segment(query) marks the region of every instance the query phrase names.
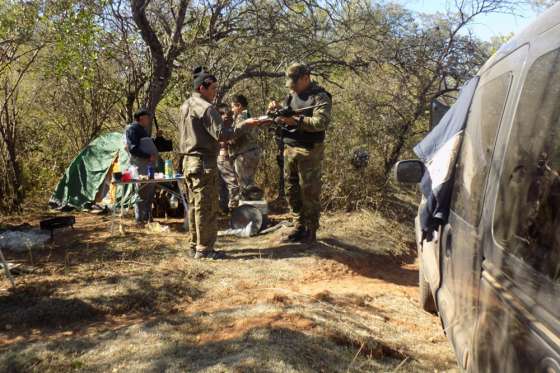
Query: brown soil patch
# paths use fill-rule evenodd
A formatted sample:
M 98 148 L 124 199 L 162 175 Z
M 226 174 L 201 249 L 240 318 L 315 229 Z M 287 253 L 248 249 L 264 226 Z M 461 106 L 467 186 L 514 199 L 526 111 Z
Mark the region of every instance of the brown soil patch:
M 210 342 L 214 342 L 240 338 L 252 329 L 267 328 L 280 328 L 297 331 L 311 331 L 316 325 L 313 321 L 306 319 L 299 315 L 287 315 L 280 313 L 270 315 L 266 316 L 245 318 L 240 320 L 236 320 L 226 325 L 220 325 L 220 328 L 200 335 L 197 338 L 198 343 L 202 345 Z

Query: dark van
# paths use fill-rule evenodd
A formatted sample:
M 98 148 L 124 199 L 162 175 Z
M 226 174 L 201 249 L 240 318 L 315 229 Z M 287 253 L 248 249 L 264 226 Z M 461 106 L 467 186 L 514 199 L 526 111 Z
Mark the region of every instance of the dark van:
M 439 145 L 433 136 L 437 149 L 421 160 L 399 162 L 395 167 L 396 179 L 402 182 L 421 182 L 423 197 L 416 223 L 420 271 L 421 304 L 425 310 L 437 312 L 441 319 L 444 330 L 452 344 L 460 367 L 470 372 L 560 372 L 560 5 L 556 5 L 541 16 L 494 55 L 460 94 L 458 102 L 463 107 L 453 108 L 432 131 L 443 138 Z M 431 145 L 426 144 L 416 150 L 417 154 Z

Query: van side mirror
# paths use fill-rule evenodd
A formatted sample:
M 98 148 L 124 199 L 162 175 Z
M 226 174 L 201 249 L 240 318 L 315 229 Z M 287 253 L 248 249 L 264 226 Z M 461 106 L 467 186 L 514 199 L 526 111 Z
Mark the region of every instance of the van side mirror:
M 396 181 L 402 183 L 418 183 L 421 181 L 425 171 L 425 167 L 422 161 L 418 160 L 405 160 L 397 163 L 394 168 L 394 176 Z

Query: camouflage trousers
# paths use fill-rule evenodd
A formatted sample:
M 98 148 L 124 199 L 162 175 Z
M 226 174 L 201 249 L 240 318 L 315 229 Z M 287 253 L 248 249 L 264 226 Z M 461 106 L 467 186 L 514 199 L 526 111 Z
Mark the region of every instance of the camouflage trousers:
M 208 162 L 214 164 L 204 164 L 202 158 L 196 157 L 188 156 L 184 159 L 183 167 L 185 174 L 188 193 L 188 203 L 189 205 L 188 218 L 189 229 L 191 238 L 189 248 L 202 252 L 208 251 L 213 249 L 217 238 L 218 190 L 218 172 L 216 162 Z
M 259 149 L 256 148 L 246 152 L 235 156 L 234 160 L 235 170 L 237 174 L 240 188 L 243 191 L 251 187 L 255 186 L 255 176 L 258 166 L 260 159 L 261 154 Z
M 286 145 L 284 151 L 284 170 L 286 186 L 286 193 L 290 207 L 298 223 L 310 230 L 316 231 L 319 227 L 319 222 L 321 206 L 320 202 L 322 162 L 324 151 L 324 144 L 318 143 L 308 148 Z
M 218 158 L 218 164 L 217 162 L 219 173 L 221 178 L 225 184 L 228 192 L 228 207 L 233 208 L 237 206 L 240 198 L 240 189 L 238 181 L 238 177 L 236 173 L 234 163 L 229 156 L 220 155 Z

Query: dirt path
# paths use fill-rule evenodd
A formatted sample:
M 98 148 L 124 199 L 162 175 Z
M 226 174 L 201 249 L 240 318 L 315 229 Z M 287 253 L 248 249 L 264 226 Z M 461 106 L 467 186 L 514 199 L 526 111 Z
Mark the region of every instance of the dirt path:
M 452 353 L 437 318 L 420 310 L 417 301 L 417 268 L 411 248 L 410 229 L 372 213 L 326 215 L 318 243 L 311 248 L 278 244 L 285 231 L 248 239 L 220 238 L 219 247 L 228 253 L 230 260 L 217 262 L 192 260 L 184 253 L 185 235 L 179 232 L 140 234 L 128 225 L 124 235 L 108 237 L 108 218 L 80 215 L 75 231 L 58 234 L 50 249 L 16 258 L 38 267 L 36 273 L 18 277 L 18 292 L 9 292 L 7 281 L 0 282 L 0 307 L 6 315 L 0 323 L 0 371 L 131 371 L 248 372 L 333 372 L 454 371 L 456 367 Z

